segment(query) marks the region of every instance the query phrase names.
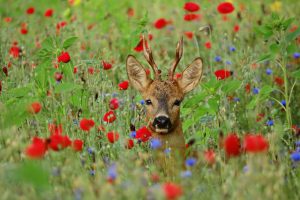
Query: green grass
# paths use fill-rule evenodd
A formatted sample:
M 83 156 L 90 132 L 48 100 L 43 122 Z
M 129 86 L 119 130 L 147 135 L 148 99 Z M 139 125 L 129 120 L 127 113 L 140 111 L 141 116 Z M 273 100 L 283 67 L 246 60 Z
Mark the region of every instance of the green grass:
M 300 137 L 291 129 L 291 125 L 300 125 L 299 82 L 299 66 L 300 60 L 293 57 L 294 53 L 299 52 L 299 28 L 291 34 L 290 29 L 294 26 L 299 26 L 299 1 L 282 1 L 281 9 L 272 11 L 272 1 L 264 1 L 266 13 L 261 12 L 261 1 L 232 1 L 236 11 L 227 16 L 228 20 L 224 21 L 216 9 L 219 1 L 197 1 L 201 7 L 202 20 L 187 22 L 182 19 L 186 12 L 183 8 L 185 1 L 106 1 L 83 1 L 78 6 L 70 6 L 68 1 L 9 1 L 0 1 L 0 67 L 8 67 L 8 77 L 1 70 L 0 77 L 2 85 L 0 96 L 0 187 L 1 199 L 164 199 L 163 184 L 171 180 L 182 187 L 183 193 L 180 199 L 299 199 L 300 178 L 299 163 L 292 161 L 289 155 L 296 150 L 295 143 Z M 153 152 L 148 143 L 138 144 L 136 140 L 134 148 L 126 149 L 124 145 L 130 136 L 130 124 L 134 125 L 137 129 L 145 125 L 145 107 L 139 102 L 143 99 L 130 85 L 128 90 L 118 90 L 118 83 L 128 79 L 125 65 L 127 55 L 132 54 L 142 63 L 149 68 L 142 54 L 134 51 L 134 47 L 138 44 L 141 34 L 151 33 L 153 37 L 151 44 L 156 63 L 165 75 L 174 58 L 177 40 L 187 31 L 194 32 L 194 37 L 190 40 L 184 36 L 184 54 L 176 72 L 182 71 L 196 57 L 201 56 L 204 61 L 204 75 L 198 87 L 185 98 L 181 108 L 181 115 L 186 142 L 193 137 L 197 141 L 190 149 L 198 153 L 197 166 L 187 168 L 192 172 L 192 176 L 184 178 L 180 173 L 175 177 L 164 177 L 155 165 L 151 156 Z M 25 151 L 34 136 L 47 138 L 51 135 L 47 126 L 51 123 L 63 124 L 63 135 L 68 135 L 72 140 L 77 138 L 84 141 L 83 152 L 74 152 L 71 147 L 56 152 L 49 149 L 42 160 L 32 160 L 25 155 Z M 260 133 L 266 137 L 269 142 L 268 152 L 252 154 L 244 153 L 238 157 L 228 159 L 223 148 L 219 147 L 219 135 L 221 131 L 225 136 L 234 132 L 242 138 L 247 133 Z M 121 106 L 116 110 L 117 120 L 110 124 L 105 124 L 101 117 L 109 110 L 109 100 L 114 97 L 118 98 Z M 77 124 L 83 118 L 92 118 L 96 125 L 88 132 L 82 131 Z M 68 51 L 72 60 L 68 63 L 60 63 L 58 69 L 54 68 L 54 63 L 61 51 Z M 214 74 L 216 70 L 223 68 L 234 71 L 233 76 L 223 80 L 217 80 Z M 208 165 L 202 153 L 208 149 L 213 149 L 217 155 L 215 165 Z M 173 22 L 161 30 L 154 29 L 153 22 L 159 18 L 165 18 Z M 107 181 L 110 162 L 116 164 L 117 177 L 113 184 Z M 13 59 L 8 53 L 15 40 L 22 51 L 22 56 Z M 30 114 L 27 109 L 30 104 L 35 101 L 42 103 L 42 110 L 37 114 Z M 119 141 L 111 145 L 105 135 L 108 131 L 117 131 L 120 135 Z M 44 18 L 44 11 L 51 7 L 54 11 L 52 18 Z M 63 80 L 58 84 L 54 78 L 55 72 L 63 72 Z M 25 36 L 19 33 L 23 22 L 27 23 L 28 32 Z M 102 60 L 112 63 L 112 70 L 103 70 Z M 56 23 L 66 21 L 67 25 L 57 33 Z M 28 16 L 25 10 L 31 6 L 35 7 L 35 14 Z M 131 18 L 126 15 L 128 8 L 133 8 L 136 14 Z M 273 80 L 278 76 L 285 81 L 281 87 Z M 211 24 L 211 34 L 206 34 L 201 29 Z M 159 174 L 161 180 L 154 182 L 151 178 L 152 174 Z M 244 86 L 251 83 L 251 92 L 247 93 Z M 259 121 L 255 120 L 260 112 L 266 115 Z M 240 26 L 239 32 L 235 33 L 232 28 L 236 25 Z M 90 66 L 95 69 L 94 75 L 87 72 Z M 209 50 L 204 46 L 209 41 L 213 45 Z M 256 95 L 252 91 L 255 86 L 261 91 Z M 4 17 L 11 17 L 12 21 L 8 23 L 4 22 Z M 215 56 L 221 56 L 222 62 L 215 62 Z M 273 120 L 274 126 L 266 126 L 268 120 Z M 97 131 L 100 125 L 105 127 L 106 131 Z M 78 73 L 73 74 L 73 66 L 78 67 Z M 279 103 L 283 100 L 287 101 L 285 108 Z M 268 68 L 272 70 L 272 75 L 265 74 Z M 93 153 L 88 153 L 87 148 L 93 148 Z M 36 43 L 41 43 L 41 48 L 36 48 Z M 92 29 L 88 30 L 88 25 L 95 25 Z M 235 47 L 235 51 L 230 51 L 229 47 Z M 51 95 L 47 96 L 47 91 L 51 91 Z M 239 11 L 241 18 L 237 17 Z

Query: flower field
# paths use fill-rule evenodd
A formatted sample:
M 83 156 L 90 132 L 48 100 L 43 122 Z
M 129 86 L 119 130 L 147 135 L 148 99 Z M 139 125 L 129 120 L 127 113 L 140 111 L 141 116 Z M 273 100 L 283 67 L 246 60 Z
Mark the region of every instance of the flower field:
M 19 199 L 231 199 L 300 199 L 300 193 L 300 8 L 300 2 L 295 0 L 277 1 L 208 0 L 188 2 L 183 0 L 146 1 L 88 0 L 45 0 L 41 1 L 1 0 L 0 6 L 0 196 L 2 200 Z M 177 160 L 178 168 L 175 174 L 169 175 L 156 164 L 154 156 L 161 151 L 162 141 L 153 137 L 146 114 L 151 101 L 144 99 L 129 80 L 126 69 L 127 55 L 133 55 L 144 66 L 147 77 L 155 77 L 142 52 L 151 45 L 155 61 L 164 80 L 175 57 L 176 44 L 183 36 L 183 55 L 174 76 L 174 81 L 182 81 L 183 71 L 197 56 L 203 59 L 202 78 L 197 87 L 185 96 L 184 100 L 176 102 L 176 106 L 180 106 L 180 118 L 185 141 L 185 154 L 184 161 Z M 163 152 L 167 163 L 172 148 L 167 148 Z

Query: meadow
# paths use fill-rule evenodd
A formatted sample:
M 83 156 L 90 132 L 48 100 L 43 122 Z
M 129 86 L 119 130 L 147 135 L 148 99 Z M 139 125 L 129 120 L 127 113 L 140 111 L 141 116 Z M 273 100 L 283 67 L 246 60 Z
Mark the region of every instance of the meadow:
M 300 193 L 300 40 L 300 2 L 295 0 L 277 1 L 252 1 L 232 0 L 226 3 L 218 0 L 209 0 L 188 2 L 183 0 L 146 1 L 112 0 L 45 0 L 41 1 L 27 0 L 0 0 L 0 196 L 3 200 L 20 199 L 224 199 L 300 199 Z M 187 153 L 184 167 L 173 177 L 166 176 L 155 164 L 152 156 L 159 145 L 149 137 L 140 139 L 138 135 L 147 132 L 145 114 L 145 99 L 133 88 L 128 80 L 126 69 L 126 59 L 129 54 L 134 55 L 147 69 L 149 76 L 154 76 L 143 55 L 143 34 L 151 46 L 155 60 L 164 77 L 174 58 L 177 41 L 183 36 L 183 55 L 176 72 L 175 78 L 180 79 L 182 70 L 199 55 L 203 60 L 203 75 L 200 84 L 186 96 L 180 107 Z

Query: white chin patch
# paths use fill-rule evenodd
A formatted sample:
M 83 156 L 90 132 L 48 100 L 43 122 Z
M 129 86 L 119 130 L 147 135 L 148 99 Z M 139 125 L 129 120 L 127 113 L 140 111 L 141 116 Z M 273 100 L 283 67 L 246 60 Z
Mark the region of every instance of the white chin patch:
M 160 129 L 156 128 L 155 131 L 159 133 L 167 133 L 168 131 L 168 129 Z

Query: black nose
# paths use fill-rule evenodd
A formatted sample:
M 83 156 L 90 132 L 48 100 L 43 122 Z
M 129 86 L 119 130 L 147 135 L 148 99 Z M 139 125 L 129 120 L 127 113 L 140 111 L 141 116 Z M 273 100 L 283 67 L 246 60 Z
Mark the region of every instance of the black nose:
M 171 122 L 169 118 L 165 116 L 159 116 L 155 118 L 153 124 L 153 126 L 161 129 L 165 129 L 170 128 Z

